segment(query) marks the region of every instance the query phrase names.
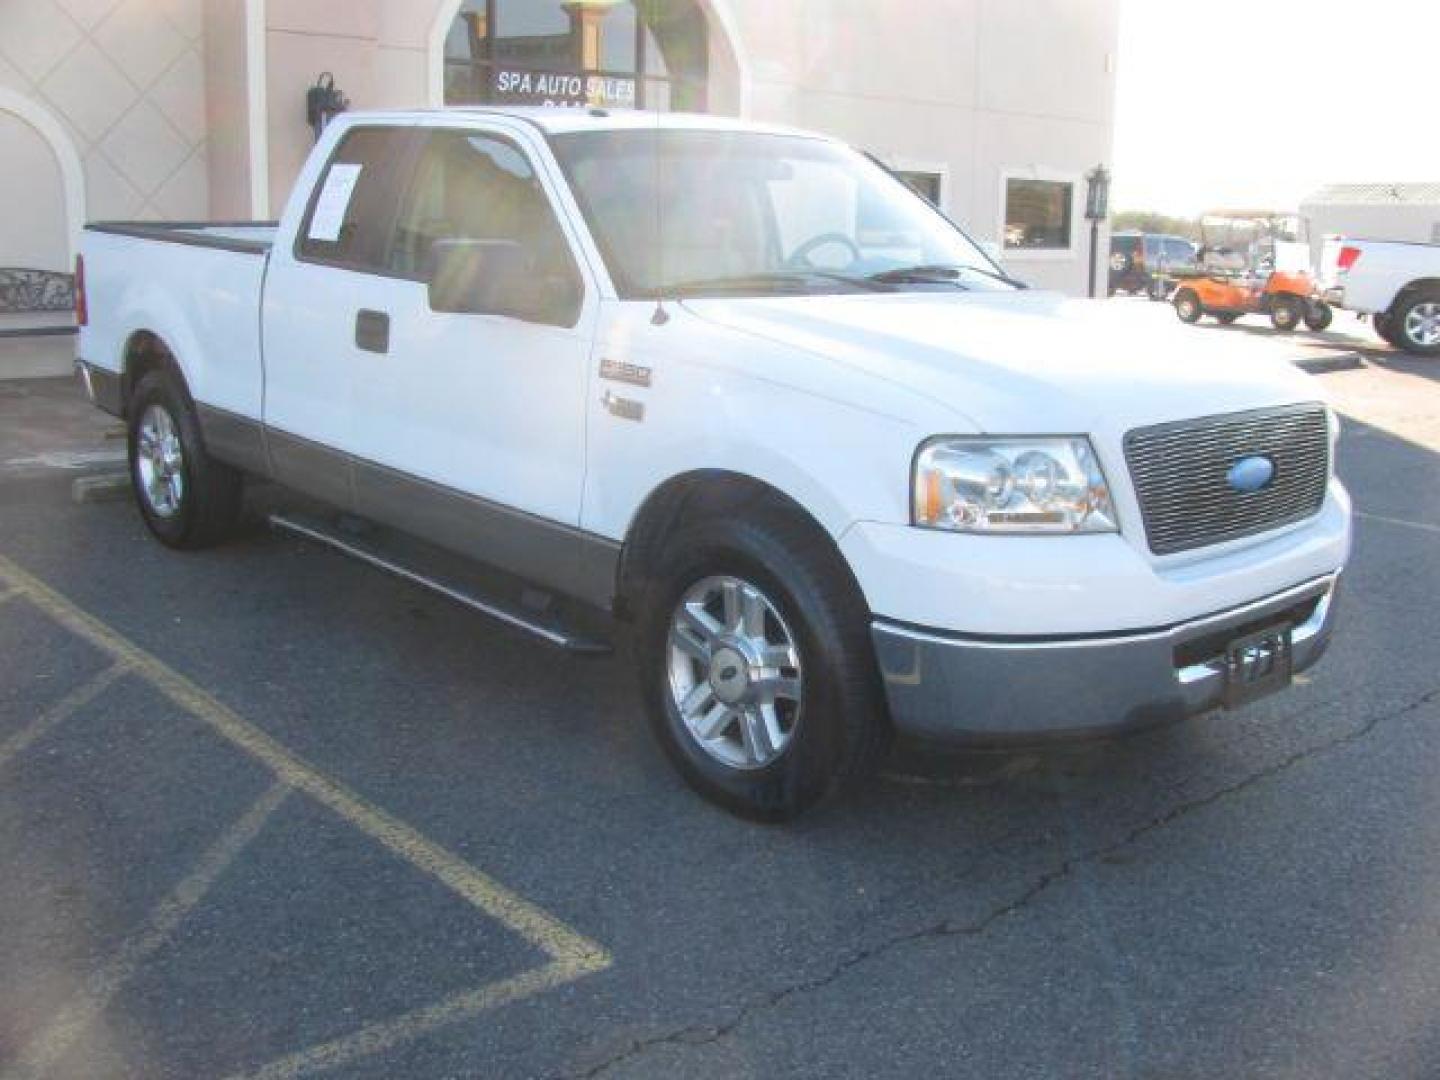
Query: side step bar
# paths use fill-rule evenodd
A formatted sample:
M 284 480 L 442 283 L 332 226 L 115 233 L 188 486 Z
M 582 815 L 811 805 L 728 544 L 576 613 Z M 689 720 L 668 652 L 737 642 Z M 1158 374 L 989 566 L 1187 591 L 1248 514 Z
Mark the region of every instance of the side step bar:
M 413 562 L 364 535 L 353 535 L 316 516 L 294 512 L 274 512 L 268 517 L 272 528 L 314 541 L 446 598 L 472 610 L 569 652 L 585 655 L 603 655 L 612 651 L 610 643 L 569 629 L 524 610 L 520 607 L 486 595 L 476 588 L 422 569 L 417 561 Z

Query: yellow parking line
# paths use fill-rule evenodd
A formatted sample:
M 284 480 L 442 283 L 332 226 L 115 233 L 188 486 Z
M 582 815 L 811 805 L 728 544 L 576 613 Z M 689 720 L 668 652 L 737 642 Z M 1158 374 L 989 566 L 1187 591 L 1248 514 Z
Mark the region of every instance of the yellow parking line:
M 286 1056 L 251 1073 L 239 1074 L 230 1080 L 285 1080 L 337 1067 L 404 1043 L 445 1026 L 473 1017 L 490 1009 L 569 983 L 590 972 L 576 969 L 574 962 L 554 961 L 543 966 L 469 992 L 462 992 L 434 1005 L 417 1010 L 392 1020 L 373 1023 L 350 1035 Z
M 43 712 L 23 729 L 0 743 L 0 771 L 4 768 L 13 758 L 64 720 L 89 704 L 129 669 L 123 662 L 117 662 L 106 668 Z
M 192 682 L 72 603 L 8 559 L 0 555 L 0 576 L 52 619 L 130 668 L 165 696 L 271 770 L 281 781 L 324 805 L 397 856 L 431 876 L 546 955 L 551 961 L 534 972 L 490 985 L 394 1020 L 375 1023 L 335 1042 L 276 1062 L 277 1075 L 295 1075 L 359 1057 L 492 1008 L 608 968 L 613 961 L 607 951 L 510 889 L 481 872 L 402 821 L 375 806 L 303 760 Z
M 281 779 L 273 784 L 219 839 L 203 856 L 197 866 L 153 912 L 145 929 L 125 941 L 115 955 L 97 972 L 87 980 L 78 999 L 64 1007 L 26 1050 L 6 1079 L 40 1077 L 53 1067 L 147 959 L 168 942 L 184 918 L 205 895 L 236 857 L 255 837 L 293 789 Z
M 20 590 L 13 588 L 0 589 L 0 606 L 9 600 L 20 596 Z
M 1428 523 L 1374 514 L 1360 511 L 1356 511 L 1355 516 L 1360 519 L 1428 532 L 1440 534 L 1440 526 Z

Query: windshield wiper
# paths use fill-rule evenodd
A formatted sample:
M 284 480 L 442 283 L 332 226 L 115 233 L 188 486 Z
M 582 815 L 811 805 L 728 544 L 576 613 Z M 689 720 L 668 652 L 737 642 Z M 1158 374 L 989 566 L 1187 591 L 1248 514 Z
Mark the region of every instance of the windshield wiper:
M 887 291 L 887 283 L 871 278 L 813 269 L 794 269 L 687 281 L 665 287 L 660 291 L 666 295 L 681 297 L 720 293 L 775 292 L 803 294 L 813 292 L 817 283 L 841 284 L 857 290 L 872 292 Z
M 870 280 L 884 284 L 952 284 L 959 288 L 966 288 L 959 279 L 966 274 L 977 274 L 1018 289 L 1029 288 L 1026 284 L 1000 272 L 969 265 L 931 264 L 895 268 L 870 275 Z

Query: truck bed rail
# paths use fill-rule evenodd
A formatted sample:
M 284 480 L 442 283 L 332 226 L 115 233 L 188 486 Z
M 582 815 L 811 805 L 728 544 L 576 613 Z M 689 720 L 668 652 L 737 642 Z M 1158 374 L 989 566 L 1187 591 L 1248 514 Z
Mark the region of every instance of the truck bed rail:
M 269 253 L 278 221 L 218 221 L 196 222 L 142 221 L 102 221 L 86 224 L 87 231 L 125 236 L 148 240 L 261 255 Z

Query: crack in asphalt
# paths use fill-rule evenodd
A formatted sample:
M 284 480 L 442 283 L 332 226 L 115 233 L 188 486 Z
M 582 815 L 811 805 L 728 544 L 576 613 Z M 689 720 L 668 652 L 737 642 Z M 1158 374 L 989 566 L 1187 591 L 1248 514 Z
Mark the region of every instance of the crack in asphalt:
M 1000 921 L 1024 909 L 1053 886 L 1069 878 L 1079 866 L 1101 860 L 1199 810 L 1203 810 L 1312 759 L 1360 742 L 1384 723 L 1398 720 L 1440 699 L 1440 686 L 1391 711 L 1378 714 L 1347 733 L 1306 749 L 1297 750 L 1274 763 L 1196 799 L 1177 803 L 1164 813 L 1130 829 L 1118 839 L 1070 857 L 1035 878 L 1013 898 L 968 923 L 955 923 L 948 919 L 916 930 L 892 936 L 847 956 L 823 974 L 781 988 L 734 1009 L 731 1018 L 716 1026 L 688 1025 L 648 1038 L 634 1041 L 606 1059 L 582 1071 L 558 1074 L 557 1080 L 591 1080 L 662 1045 L 700 1046 L 719 1042 L 743 1026 L 757 1012 L 771 1008 L 791 998 L 820 990 L 844 977 L 852 969 L 895 950 L 920 941 L 981 936 Z

